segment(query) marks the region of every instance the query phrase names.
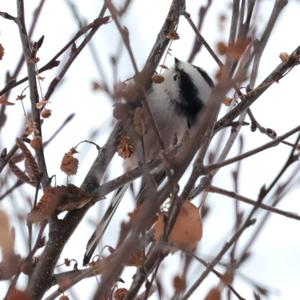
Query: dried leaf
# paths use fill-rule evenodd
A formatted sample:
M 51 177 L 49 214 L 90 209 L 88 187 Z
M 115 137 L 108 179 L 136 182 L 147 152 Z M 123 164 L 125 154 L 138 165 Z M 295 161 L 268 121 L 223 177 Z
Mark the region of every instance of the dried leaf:
M 37 104 L 36 102 L 36 108 L 38 109 L 42 109 L 45 105 L 49 103 L 49 101 L 45 99 L 40 100 Z
M 226 106 L 231 106 L 234 100 L 233 98 L 226 97 L 225 99 L 224 97 L 223 104 Z
M 145 254 L 144 250 L 138 250 L 136 251 L 130 255 L 128 259 L 125 263 L 126 266 L 129 266 L 142 267 L 143 264 L 145 259 Z
M 287 52 L 281 52 L 279 56 L 282 62 L 286 63 L 288 61 L 290 56 L 289 55 Z
M 152 82 L 157 83 L 157 84 L 162 83 L 165 79 L 162 75 L 156 74 L 155 73 L 152 77 Z
M 18 163 L 24 160 L 24 156 L 23 153 L 18 153 L 20 154 L 16 154 L 11 158 L 10 162 L 12 162 L 14 164 Z
M 114 107 L 113 114 L 114 118 L 118 120 L 123 120 L 128 117 L 130 110 L 130 108 L 128 104 L 122 103 L 116 103 Z
M 29 120 L 27 120 L 26 125 L 25 134 L 28 135 L 33 134 L 40 135 L 40 133 L 38 128 L 36 122 L 35 122 L 31 119 Z
M 40 61 L 40 58 L 38 57 L 31 57 L 33 58 L 29 59 L 29 63 L 36 64 Z
M 38 80 L 42 81 L 46 78 L 43 76 L 39 75 L 37 76 Z
M 0 105 L 15 105 L 15 103 L 11 102 L 5 97 L 1 96 L 0 99 Z
M 4 253 L 13 253 L 14 239 L 14 238 L 10 229 L 9 219 L 7 215 L 4 211 L 0 209 L 0 247 Z
M 26 220 L 30 223 L 37 223 L 50 218 L 53 214 L 56 208 L 60 195 L 60 191 L 59 187 L 54 187 L 48 186 L 45 190 L 43 195 L 38 203 L 28 215 Z
M 218 23 L 220 31 L 224 31 L 227 19 L 226 15 L 222 14 L 220 16 L 219 14 Z
M 166 39 L 167 38 L 171 40 L 178 40 L 179 38 L 179 36 L 177 32 L 176 31 L 172 31 L 170 32 L 166 35 Z
M 30 141 L 30 145 L 35 149 L 42 149 L 43 145 L 42 139 L 41 136 L 34 136 L 32 140 Z
M 50 218 L 56 210 L 61 211 L 78 209 L 84 206 L 91 199 L 90 195 L 78 187 L 72 184 L 68 184 L 67 186 L 60 186 L 52 187 L 50 186 L 46 188 L 43 195 L 35 208 L 29 213 L 27 218 L 28 222 L 33 223 L 41 222 Z
M 175 276 L 173 280 L 173 286 L 175 289 L 176 293 L 178 293 L 182 291 L 186 288 L 186 282 L 184 278 L 179 276 Z
M 18 179 L 22 181 L 22 182 L 31 183 L 31 180 L 16 164 L 15 165 L 11 159 L 9 162 L 10 171 L 11 170 Z
M 18 138 L 16 142 L 17 146 L 19 147 L 23 154 L 25 158 L 25 170 L 33 182 L 36 182 L 40 180 L 41 176 L 42 175 L 36 162 L 32 154 L 25 144 L 22 140 Z
M 114 299 L 117 300 L 123 300 L 126 296 L 128 294 L 128 290 L 124 288 L 118 288 L 114 293 Z
M 168 242 L 177 247 L 190 251 L 194 250 L 202 236 L 202 222 L 198 208 L 189 201 L 185 201 L 181 209 L 174 225 L 168 239 Z M 166 218 L 162 212 L 158 218 L 154 225 L 154 236 L 157 241 L 161 239 L 164 232 Z
M 145 118 L 144 111 L 142 107 L 138 107 L 134 110 L 133 119 L 133 124 L 136 131 L 140 136 L 142 136 L 144 135 L 146 131 L 145 122 Z
M 231 272 L 226 272 L 222 277 L 222 282 L 226 285 L 231 285 L 232 283 L 234 278 L 234 274 Z
M 17 100 L 22 100 L 27 96 L 25 95 L 18 95 L 16 99 Z
M 70 176 L 73 175 L 75 175 L 77 172 L 79 162 L 78 159 L 73 156 L 73 155 L 77 153 L 77 151 L 75 148 L 71 148 L 69 152 L 65 153 L 64 157 L 63 157 L 60 168 L 63 172 Z
M 0 60 L 2 60 L 4 55 L 4 48 L 2 44 L 0 42 Z
M 9 294 L 9 296 L 5 299 L 10 300 L 32 300 L 32 299 L 28 293 L 24 291 L 19 290 L 15 288 L 14 289 L 13 288 Z
M 118 145 L 117 146 L 117 152 L 119 155 L 120 156 L 125 159 L 131 157 L 131 156 L 134 152 L 134 147 L 131 142 L 131 140 L 129 136 L 126 135 L 122 137 Z
M 95 81 L 93 82 L 92 83 L 92 90 L 95 91 L 99 91 L 104 90 L 104 86 L 100 83 Z
M 91 199 L 91 195 L 80 188 L 72 184 L 68 184 L 67 186 L 62 186 L 60 187 L 61 191 L 60 198 L 58 204 L 56 208 L 60 211 L 66 211 L 73 210 L 81 208 L 87 204 Z
M 251 41 L 251 39 L 249 38 L 244 38 L 246 39 L 241 39 L 233 43 L 228 45 L 226 52 L 226 53 L 228 56 L 230 58 L 234 60 L 238 60 L 244 52 L 247 47 Z
M 208 293 L 204 299 L 205 300 L 220 300 L 221 298 L 221 290 L 217 287 L 215 287 L 211 289 Z
M 50 109 L 46 109 L 44 108 L 41 113 L 41 116 L 44 118 L 49 118 L 51 116 L 52 110 Z
M 217 45 L 217 50 L 220 55 L 222 55 L 226 54 L 227 48 L 226 44 L 223 42 L 219 42 Z

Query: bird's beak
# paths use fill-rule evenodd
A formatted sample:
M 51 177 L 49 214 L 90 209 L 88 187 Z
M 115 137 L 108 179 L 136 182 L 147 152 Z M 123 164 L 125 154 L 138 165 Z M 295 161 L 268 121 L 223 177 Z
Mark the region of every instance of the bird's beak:
M 177 65 L 180 61 L 178 58 L 174 57 L 175 65 Z

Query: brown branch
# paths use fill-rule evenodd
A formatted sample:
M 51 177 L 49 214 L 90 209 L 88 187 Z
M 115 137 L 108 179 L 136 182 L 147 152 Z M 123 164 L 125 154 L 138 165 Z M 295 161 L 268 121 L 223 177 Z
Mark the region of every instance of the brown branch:
M 145 90 L 143 87 L 143 79 L 140 75 L 138 69 L 129 40 L 129 33 L 127 29 L 121 26 L 117 16 L 117 12 L 116 9 L 110 0 L 106 0 L 105 2 L 108 9 L 111 13 L 113 19 L 122 38 L 124 44 L 127 50 L 132 64 L 135 72 L 135 76 L 134 77 L 136 81 L 137 85 L 137 87 L 138 91 L 140 86 L 141 88 L 142 95 L 141 99 L 144 106 L 147 114 L 149 117 L 150 123 L 153 130 L 157 138 L 157 140 L 162 150 L 164 150 L 165 149 L 162 137 L 159 130 L 148 103 Z
M 13 185 L 9 188 L 1 195 L 0 196 L 0 201 L 1 201 L 7 197 L 7 196 L 13 192 L 13 191 L 24 183 L 25 182 L 18 179 Z
M 8 20 L 11 20 L 15 22 L 16 24 L 17 22 L 17 18 L 9 14 L 10 13 L 0 11 L 0 16 Z
M 212 272 L 224 285 L 228 287 L 239 300 L 245 300 L 233 287 L 228 281 L 227 283 L 225 279 L 224 281 L 224 275 L 218 271 L 216 269 L 212 268 Z M 208 267 L 208 263 L 203 259 L 196 255 L 195 254 L 194 252 L 187 251 L 186 249 L 178 248 L 176 249 L 180 250 L 188 256 L 189 256 L 197 261 L 202 265 L 206 267 Z M 167 244 L 169 243 L 159 241 L 161 242 L 159 242 L 156 243 L 156 247 L 159 247 L 163 250 L 171 245 Z M 175 296 L 178 296 L 177 291 L 176 293 L 172 298 L 172 300 L 178 299 L 179 298 Z M 176 248 L 173 244 L 172 247 Z
M 293 129 L 281 136 L 280 136 L 273 140 L 261 146 L 242 154 L 232 158 L 209 165 L 204 168 L 207 171 L 218 169 L 220 168 L 236 162 L 244 159 L 251 156 L 275 146 L 276 146 L 282 141 L 288 137 L 300 131 L 300 125 Z
M 236 242 L 239 238 L 242 233 L 248 226 L 252 224 L 251 221 L 252 217 L 256 211 L 259 207 L 265 196 L 265 191 L 267 192 L 271 189 L 269 188 L 265 190 L 264 189 L 262 190 L 257 202 L 255 204 L 253 208 L 249 214 L 247 218 L 241 227 L 236 232 L 229 242 L 224 246 L 215 258 L 209 265 L 209 266 L 196 281 L 183 297 L 182 299 L 188 299 L 188 298 L 201 283 L 206 277 L 214 266 L 219 262 L 222 257 Z M 299 128 L 295 131 L 299 131 L 300 127 Z
M 274 2 L 273 10 L 261 38 L 253 42 L 253 53 L 254 59 L 250 76 L 249 87 L 251 90 L 254 86 L 256 81 L 261 58 L 270 36 L 272 32 L 276 22 L 281 12 L 287 3 L 287 0 L 279 0 Z M 257 129 L 262 133 L 274 139 L 274 131 L 269 129 L 264 128 L 255 118 L 249 107 L 247 111 L 251 121 L 251 130 L 254 131 Z
M 223 64 L 222 62 L 207 42 L 200 33 L 196 26 L 192 20 L 189 13 L 185 12 L 184 11 L 183 15 L 186 19 L 190 25 L 194 32 L 196 36 L 199 41 L 199 42 L 203 44 L 210 54 L 220 67 L 224 65 Z
M 59 83 L 60 83 L 63 78 L 77 57 L 84 48 L 89 42 L 92 38 L 98 29 L 103 25 L 108 23 L 109 19 L 109 17 L 102 17 L 102 12 L 100 16 L 93 21 L 93 25 L 90 31 L 85 37 L 78 47 L 77 47 L 71 51 L 71 54 L 64 65 L 59 73 L 51 82 L 45 95 L 45 99 L 49 99 Z M 105 11 L 104 7 L 103 9 L 103 13 Z
M 29 39 L 31 39 L 37 24 L 43 8 L 45 3 L 45 0 L 41 0 L 37 7 L 36 8 L 33 13 L 33 17 L 31 25 L 29 29 L 28 34 Z M 10 79 L 15 79 L 21 70 L 22 67 L 25 61 L 25 58 L 22 54 L 18 62 L 15 70 L 11 76 L 10 75 Z
M 112 92 L 110 91 L 108 82 L 106 76 L 105 71 L 101 63 L 99 56 L 99 52 L 97 48 L 93 42 L 93 40 L 91 40 L 88 45 L 89 48 L 93 59 L 94 64 L 100 76 L 101 80 L 101 87 L 102 85 L 104 91 L 112 98 L 113 98 Z M 80 30 L 83 27 L 85 23 L 83 19 L 80 15 L 78 8 L 72 1 L 66 0 L 65 1 L 69 7 L 72 14 L 74 18 L 78 24 Z
M 31 106 L 32 117 L 40 136 L 42 137 L 42 130 L 41 125 L 40 112 L 37 108 L 36 104 L 37 104 L 39 100 L 39 96 L 36 78 L 36 73 L 34 59 L 32 50 L 26 28 L 25 24 L 24 13 L 24 5 L 23 0 L 18 0 L 17 3 L 18 24 L 19 32 L 22 44 L 23 52 L 25 58 L 27 69 L 28 75 Z M 49 180 L 43 148 L 38 148 L 40 149 L 35 149 L 39 169 L 42 174 L 41 183 L 44 189 L 49 185 Z
M 247 10 L 247 14 L 246 18 L 244 18 L 245 12 L 243 11 L 239 21 L 238 37 L 238 41 L 241 37 L 245 37 L 248 32 L 249 32 L 250 28 L 250 24 L 253 16 L 254 10 L 255 5 L 257 0 L 252 0 L 254 1 L 247 1 L 247 7 L 246 12 Z M 244 9 L 245 11 L 245 7 L 243 7 Z
M 255 219 L 253 220 L 252 218 L 257 208 L 257 206 L 255 206 L 249 214 L 247 218 L 243 224 L 223 247 L 218 253 L 213 260 L 209 263 L 208 264 L 205 270 L 201 275 L 192 285 L 188 290 L 183 296 L 181 299 L 183 300 L 187 300 L 203 281 L 213 269 L 220 261 L 224 255 L 239 238 L 246 229 L 251 226 L 255 223 Z
M 33 299 L 40 299 L 45 292 L 49 287 L 49 283 L 51 279 L 55 265 L 66 242 L 90 206 L 88 204 L 86 207 L 70 213 L 61 221 L 55 220 L 50 224 L 49 235 L 49 239 L 37 265 L 35 268 L 33 273 L 30 278 L 28 285 L 27 290 L 31 295 Z M 106 167 L 114 153 L 114 146 L 116 133 L 115 131 L 113 137 L 109 139 L 106 145 L 106 148 L 100 150 L 98 156 L 88 174 L 82 185 L 83 190 L 92 191 L 98 184 L 98 179 L 101 179 L 106 169 Z M 95 26 L 83 41 L 75 54 L 77 56 L 99 27 L 96 22 Z M 103 21 L 103 16 L 105 12 L 105 8 L 103 7 L 99 14 L 98 20 L 99 19 Z M 69 60 L 62 71 L 66 72 L 73 60 Z M 49 93 L 53 91 L 56 84 L 48 89 Z M 120 131 L 119 127 L 116 127 L 116 131 Z M 107 151 L 104 156 L 104 151 Z
M 120 247 L 124 246 L 129 248 L 135 245 L 130 245 L 130 243 L 134 243 L 134 234 L 137 234 L 142 231 L 147 221 L 154 217 L 160 206 L 171 191 L 173 192 L 175 186 L 190 163 L 191 158 L 195 155 L 199 148 L 205 141 L 205 134 L 209 128 L 213 128 L 213 124 L 215 120 L 216 113 L 220 104 L 220 99 L 222 99 L 229 86 L 224 83 L 221 83 L 216 85 L 211 95 L 210 99 L 201 116 L 195 125 L 195 131 L 189 140 L 188 140 L 174 159 L 174 165 L 172 166 L 173 174 L 169 177 L 169 181 L 161 191 L 147 196 L 144 202 L 145 204 L 144 213 L 141 217 L 141 224 L 135 224 L 134 231 L 125 241 Z M 165 235 L 168 235 L 176 219 L 178 212 L 183 201 L 185 199 L 182 192 L 182 195 L 175 201 L 170 217 L 169 223 Z M 147 272 L 151 272 L 154 268 L 157 260 L 151 260 L 152 256 L 156 257 L 155 253 L 151 253 L 143 265 L 147 265 Z M 136 273 L 137 278 L 142 278 L 147 279 L 143 274 Z M 186 185 L 191 189 L 194 183 L 194 182 Z M 184 190 L 189 190 L 186 186 Z M 126 247 L 125 251 L 129 251 Z M 154 203 L 153 199 L 157 200 Z
M 282 79 L 288 71 L 299 63 L 300 51 L 300 46 L 298 46 L 290 55 L 288 60 L 280 64 L 254 89 L 246 94 L 242 96 L 242 101 L 238 104 L 228 113 L 216 123 L 215 132 L 217 132 L 223 128 L 227 126 L 238 116 L 245 110 L 251 106 L 272 84 L 276 82 L 278 83 L 280 79 Z
M 206 15 L 212 3 L 212 0 L 207 0 L 207 4 L 205 6 L 201 6 L 199 10 L 198 17 L 197 31 L 200 32 Z M 195 37 L 191 52 L 187 61 L 190 63 L 192 62 L 199 51 L 201 50 L 202 44 L 198 38 L 196 37 Z
M 132 3 L 132 0 L 125 0 L 122 6 L 123 7 L 118 8 L 118 15 L 121 16 L 125 14 Z
M 234 192 L 230 191 L 214 186 L 209 186 L 208 191 L 212 193 L 216 193 L 222 195 L 241 201 L 241 202 L 249 204 L 253 206 L 256 205 L 257 201 L 251 199 L 238 194 Z M 289 218 L 297 220 L 300 220 L 300 215 L 296 214 L 292 212 L 285 211 L 272 206 L 261 203 L 260 202 L 259 207 L 270 212 Z
M 265 198 L 271 191 L 279 181 L 282 177 L 283 175 L 290 166 L 292 164 L 296 161 L 298 160 L 298 156 L 295 156 L 295 152 L 296 150 L 299 146 L 300 137 L 300 133 L 299 133 L 297 138 L 291 151 L 286 161 L 278 173 L 272 181 L 266 189 L 265 187 L 263 194 L 261 194 L 262 198 Z M 242 262 L 244 257 L 249 250 L 254 241 L 256 240 L 265 223 L 270 215 L 270 212 L 267 212 L 267 213 L 261 221 L 260 224 L 249 239 L 241 253 L 240 257 L 239 264 Z M 280 197 L 279 193 L 276 194 L 278 194 L 275 198 L 272 204 L 272 206 L 273 206 L 277 205 L 279 201 L 282 197 Z M 292 174 L 287 180 L 286 182 L 288 183 L 294 178 L 295 174 Z
M 141 232 L 147 223 L 147 222 L 156 212 L 160 206 L 160 203 L 165 199 L 169 192 L 168 192 L 172 185 L 168 185 L 164 192 L 159 193 L 158 198 L 154 201 L 144 201 L 151 206 L 144 211 L 148 211 L 142 217 L 143 221 L 138 224 L 125 242 L 117 249 L 109 274 L 103 274 L 103 279 L 93 299 L 98 299 L 100 296 L 105 294 L 111 283 L 119 274 L 122 268 L 121 263 L 132 250 L 135 246 L 135 242 L 138 236 L 139 232 Z M 171 32 L 172 26 L 174 30 L 178 22 L 179 16 L 185 6 L 185 2 L 181 0 L 174 0 L 171 5 L 168 16 L 159 34 L 154 46 L 151 51 L 145 67 L 142 73 L 145 77 L 143 78 L 150 78 L 163 53 L 167 46 L 169 41 L 166 37 L 166 33 Z M 150 80 L 145 80 L 145 90 L 150 82 Z
M 37 73 L 40 74 L 55 67 L 59 65 L 59 63 L 58 58 L 70 48 L 76 41 L 78 39 L 88 31 L 92 29 L 96 26 L 97 26 L 97 22 L 103 17 L 99 17 L 94 20 L 94 21 L 79 29 L 78 31 L 70 41 L 66 43 L 66 45 L 62 47 L 55 56 L 48 61 L 44 66 L 37 70 Z M 25 77 L 17 81 L 13 80 L 9 81 L 7 85 L 0 91 L 0 96 L 1 96 L 13 88 L 27 81 L 29 77 Z
M 114 265 L 114 269 L 111 271 L 116 270 L 113 272 L 120 272 L 120 266 L 117 264 L 119 263 L 124 259 L 123 255 L 128 251 L 132 251 L 132 245 L 129 244 L 132 242 L 132 244 L 135 238 L 134 234 L 132 234 L 125 244 L 121 246 L 118 250 L 116 254 L 116 262 Z M 102 288 L 106 286 L 106 287 L 110 285 L 108 283 L 114 275 L 110 273 L 111 277 L 109 276 L 108 275 L 107 279 L 102 282 L 100 287 Z M 136 231 L 137 230 L 142 230 L 137 226 Z M 144 218 L 149 217 L 149 215 L 145 215 Z M 163 197 L 163 196 L 164 195 L 160 196 Z M 99 289 L 100 291 L 100 288 Z M 99 294 L 98 295 L 99 297 Z
M 272 31 L 279 16 L 284 7 L 287 5 L 288 1 L 286 0 L 276 0 L 274 3 L 273 9 L 270 17 L 263 34 L 260 40 L 254 42 L 254 56 L 253 69 L 251 73 L 250 80 L 250 87 L 252 88 L 254 85 L 257 75 L 260 62 L 263 52 L 266 46 Z
M 4 168 L 16 152 L 18 150 L 18 146 L 15 144 L 9 152 L 2 158 L 0 158 L 0 173 L 2 172 Z M 73 118 L 74 116 L 74 114 L 70 114 L 60 126 L 50 137 L 43 145 L 43 147 L 46 147 L 58 134 Z M 27 137 L 24 135 L 22 135 L 22 138 Z

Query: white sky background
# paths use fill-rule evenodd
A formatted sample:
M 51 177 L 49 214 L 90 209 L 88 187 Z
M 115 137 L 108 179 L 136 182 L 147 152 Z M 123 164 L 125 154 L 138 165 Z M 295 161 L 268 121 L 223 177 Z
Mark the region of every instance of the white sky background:
M 110 122 L 112 114 L 112 104 L 103 94 L 91 92 L 91 82 L 100 78 L 87 47 L 76 60 L 64 81 L 51 98 L 49 108 L 53 109 L 53 116 L 45 122 L 43 127 L 45 140 L 49 137 L 70 113 L 76 113 L 75 117 L 46 149 L 47 164 L 50 175 L 55 174 L 57 184 L 66 184 L 66 178 L 59 168 L 61 159 L 64 153 L 81 141 L 88 138 L 91 130 L 100 130 Z M 240 271 L 261 283 L 280 291 L 270 295 L 269 300 L 292 299 L 299 295 L 300 265 L 300 242 L 299 237 L 300 223 L 274 214 L 270 219 L 251 251 L 253 255 Z M 272 128 L 280 135 L 299 124 L 299 88 L 300 68 L 295 68 L 278 84 L 274 84 L 252 107 L 253 114 L 264 126 Z M 158 31 L 166 15 L 171 1 L 140 1 L 135 2 L 122 22 L 129 28 L 131 44 L 140 69 L 152 46 Z M 48 61 L 73 35 L 78 29 L 64 1 L 52 0 L 46 3 L 34 36 L 34 40 L 45 34 L 45 41 L 38 55 L 41 60 L 39 66 Z M 280 52 L 290 52 L 300 44 L 297 34 L 300 24 L 300 1 L 291 1 L 283 13 L 273 33 L 263 56 L 257 84 L 280 63 L 278 56 Z M 283 145 L 262 153 L 243 161 L 240 182 L 240 193 L 255 200 L 261 186 L 270 182 L 278 172 L 288 155 L 290 149 Z M 204 232 L 199 255 L 207 259 L 219 250 L 230 236 L 233 223 L 233 200 L 213 195 L 209 197 L 210 213 L 204 224 Z M 5 71 L 14 69 L 21 52 L 17 29 L 13 22 L 0 18 L 0 42 L 5 46 L 5 55 L 0 64 L 0 89 L 3 85 Z M 108 79 L 112 79 L 111 68 L 108 57 L 116 53 L 120 39 L 113 24 L 100 28 L 93 41 Z M 25 123 L 20 103 L 7 108 L 8 122 L 0 134 L 0 151 L 5 145 L 9 150 Z M 228 1 L 219 1 L 215 0 L 205 21 L 202 33 L 213 48 L 217 41 L 223 40 L 226 32 L 219 32 L 217 18 L 222 13 L 228 12 Z M 81 224 L 70 240 L 61 257 L 75 258 L 81 263 L 86 243 L 92 230 L 88 222 Z M 195 36 L 183 18 L 178 30 L 181 39 L 172 44 L 172 54 L 182 60 L 186 60 Z M 80 168 L 78 176 L 71 179 L 73 183 L 79 186 L 96 154 L 95 148 L 89 145 L 82 145 L 79 149 Z M 88 1 L 76 1 L 81 15 L 91 22 L 100 9 L 102 1 L 92 0 Z M 252 134 L 248 128 L 244 128 L 245 150 L 252 149 L 270 140 L 257 132 Z M 300 214 L 299 197 L 299 186 L 278 206 L 283 209 Z M 204 49 L 193 62 L 208 71 L 212 76 L 216 73 L 217 66 Z M 231 167 L 219 172 L 213 184 L 232 190 Z M 119 68 L 119 79 L 123 80 L 132 75 L 133 70 L 124 48 Z M 92 278 L 77 285 L 76 291 L 80 299 L 87 299 L 87 294 L 97 282 Z M 247 299 L 252 299 L 252 292 L 248 284 L 237 278 L 233 285 L 241 295 Z M 264 0 L 262 4 L 264 14 L 258 18 L 263 29 L 270 12 L 274 1 Z M 218 281 L 212 274 L 203 285 L 203 290 L 196 293 L 191 299 L 200 299 L 204 297 L 205 291 Z M 15 1 L 0 1 L 0 10 L 15 15 Z M 191 1 L 187 2 L 187 8 L 195 21 L 199 4 L 207 1 Z M 37 1 L 26 1 L 26 15 L 28 24 Z M 57 69 L 44 74 L 47 78 L 41 83 L 44 94 Z M 100 132 L 95 141 L 100 145 L 104 143 L 110 132 L 104 130 Z M 116 159 L 113 163 L 115 167 L 112 175 L 121 174 L 121 159 Z M 89 221 L 99 210 L 95 205 L 84 219 Z M 14 89 L 9 99 L 13 100 L 23 89 L 25 85 Z M 22 238 L 18 238 L 17 251 L 24 254 L 24 244 Z M 116 239 L 112 232 L 107 232 L 106 243 L 112 243 Z M 124 210 L 129 207 L 128 202 L 121 206 L 119 216 L 124 216 Z M 24 205 L 17 192 L 14 200 L 19 206 Z M 6 283 L 0 282 L 0 299 L 5 289 Z M 256 228 L 250 227 L 241 241 L 246 241 L 248 234 Z M 0 207 L 9 211 L 10 207 L 2 200 Z M 32 196 L 34 191 L 30 187 L 25 190 Z M 166 277 L 166 284 L 170 285 L 172 277 Z M 228 157 L 237 154 L 234 147 Z M 173 58 L 168 58 L 167 64 L 171 64 Z M 194 276 L 201 272 L 195 269 Z M 25 106 L 29 108 L 28 102 L 24 101 Z M 174 270 L 170 270 L 170 275 L 174 274 Z M 244 206 L 247 211 L 249 206 Z

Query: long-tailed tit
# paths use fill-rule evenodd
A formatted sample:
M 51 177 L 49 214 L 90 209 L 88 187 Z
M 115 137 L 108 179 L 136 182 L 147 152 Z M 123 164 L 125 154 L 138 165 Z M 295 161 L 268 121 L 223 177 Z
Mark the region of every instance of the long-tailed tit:
M 183 62 L 175 58 L 175 66 L 165 71 L 162 75 L 164 79 L 161 83 L 153 83 L 151 87 L 147 92 L 146 96 L 150 109 L 152 115 L 157 126 L 165 147 L 168 148 L 174 145 L 174 141 L 181 142 L 184 135 L 187 130 L 193 130 L 193 126 L 209 97 L 214 84 L 212 80 L 206 72 L 202 69 L 189 63 Z M 128 160 L 131 168 L 136 167 L 141 162 L 148 162 L 157 157 L 161 150 L 155 131 L 153 130 L 145 112 L 145 119 L 146 129 L 142 138 L 143 144 L 139 139 L 133 138 L 134 127 L 127 132 L 132 141 L 134 149 L 132 156 Z M 87 264 L 92 256 L 94 251 L 103 235 L 128 186 L 126 185 L 116 191 L 113 197 L 110 205 L 101 221 L 89 241 L 87 245 L 83 263 Z M 161 181 L 163 177 L 161 172 L 157 172 L 157 181 Z

